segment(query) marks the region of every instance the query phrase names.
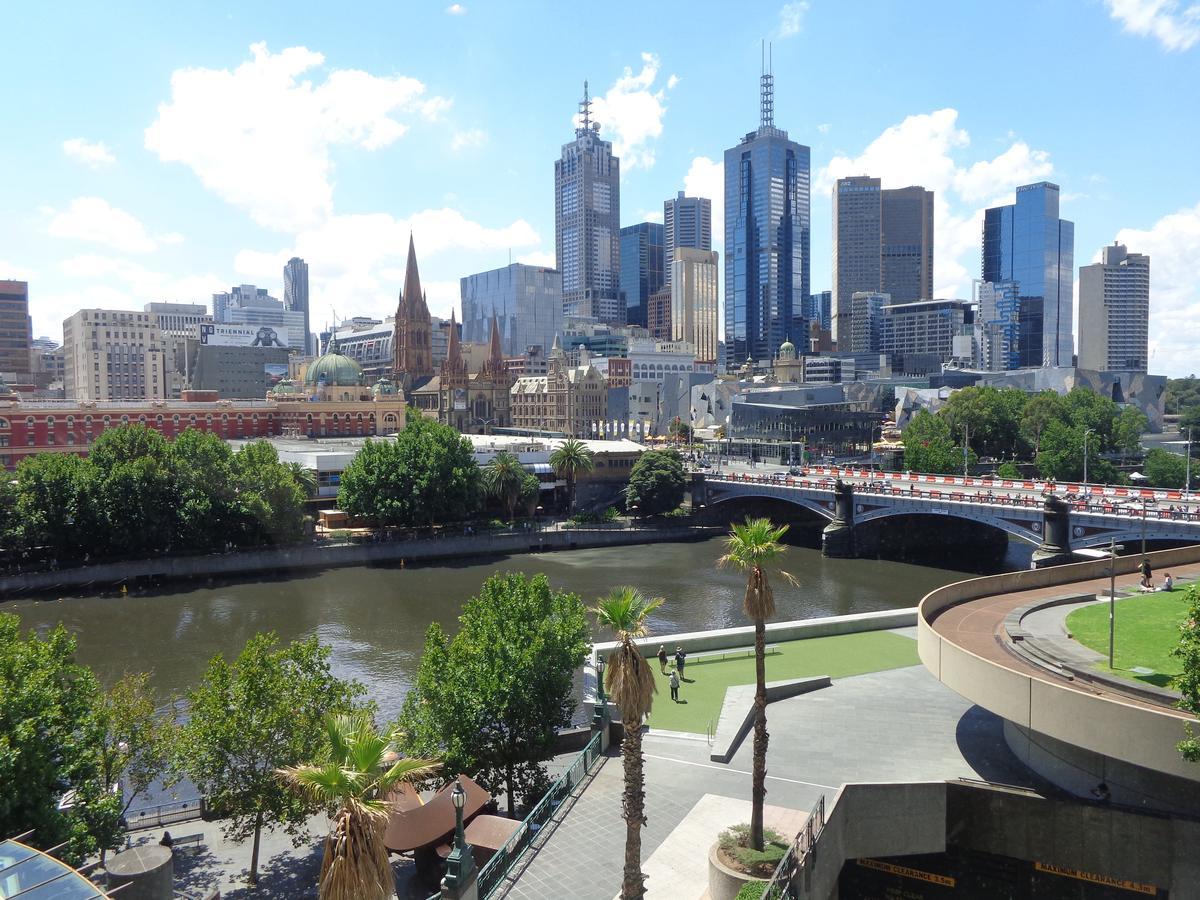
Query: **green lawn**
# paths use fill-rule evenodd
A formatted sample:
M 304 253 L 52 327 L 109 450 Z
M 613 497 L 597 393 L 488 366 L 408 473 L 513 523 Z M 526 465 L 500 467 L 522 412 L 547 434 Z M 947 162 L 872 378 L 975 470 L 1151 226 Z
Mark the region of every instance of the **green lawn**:
M 778 643 L 778 651 L 765 657 L 767 682 L 816 675 L 827 675 L 836 678 L 919 664 L 915 640 L 885 631 L 859 633 Z M 660 685 L 648 722 L 651 729 L 704 733 L 711 722 L 714 726 L 723 702 L 726 688 L 732 685 L 753 684 L 755 680 L 754 658 L 751 656 L 723 659 L 716 658 L 688 660 L 684 674 L 688 680 L 680 686 L 680 703 L 672 703 L 669 687 L 669 675 L 660 675 L 657 659 L 650 660 Z
M 1169 654 L 1179 641 L 1178 627 L 1185 619 L 1188 607 L 1185 590 L 1177 588 L 1172 591 L 1118 598 L 1115 605 L 1115 674 L 1168 688 L 1171 678 L 1180 674 L 1180 662 Z M 1100 603 L 1080 608 L 1066 617 L 1066 628 L 1077 641 L 1107 657 L 1109 634 L 1109 603 Z M 1153 674 L 1140 674 L 1129 671 L 1135 667 L 1150 669 Z M 1100 666 L 1107 671 L 1107 664 Z

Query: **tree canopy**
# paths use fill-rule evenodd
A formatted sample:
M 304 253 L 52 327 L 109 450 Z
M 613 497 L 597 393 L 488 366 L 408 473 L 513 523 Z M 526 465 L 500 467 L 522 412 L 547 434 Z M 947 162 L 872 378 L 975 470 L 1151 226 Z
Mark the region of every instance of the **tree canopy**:
M 459 629 L 451 639 L 437 623 L 430 625 L 415 683 L 407 696 L 397 725 L 405 751 L 415 756 L 442 758 L 447 777 L 466 772 L 495 794 L 506 793 L 510 815 L 518 804 L 538 798 L 546 785 L 545 762 L 554 756 L 555 729 L 569 725 L 575 705 L 573 678 L 590 642 L 584 604 L 577 595 L 552 589 L 545 575 L 495 574 L 484 582 L 478 595 L 467 602 L 459 619 Z
M 640 516 L 649 516 L 673 511 L 682 503 L 687 485 L 687 476 L 683 466 L 682 457 L 673 449 L 645 451 L 634 464 L 626 491 L 626 508 Z
M 915 472 L 946 474 L 962 473 L 963 453 L 961 445 L 956 444 L 951 436 L 950 423 L 946 418 L 931 413 L 927 410 L 920 410 L 912 419 L 903 432 L 902 439 L 904 446 L 904 465 L 906 469 Z M 969 454 L 967 462 L 974 463 Z
M 448 426 L 416 414 L 408 416 L 405 428 L 392 440 L 368 440 L 342 474 L 338 497 L 339 507 L 352 515 L 370 517 L 380 524 L 411 527 L 464 520 L 477 512 L 480 499 L 481 473 L 474 459 L 470 441 Z
M 1200 717 L 1200 587 L 1191 584 L 1186 591 L 1188 610 L 1180 627 L 1180 642 L 1171 653 L 1181 661 L 1181 672 L 1174 685 L 1181 693 L 1180 708 Z M 1192 762 L 1200 762 L 1200 738 L 1190 726 L 1186 726 L 1186 740 L 1181 741 L 1178 747 L 1184 758 Z
M 1187 475 L 1187 457 L 1158 448 L 1153 448 L 1147 452 L 1144 462 L 1143 473 L 1147 478 L 1150 486 L 1158 488 L 1173 489 L 1184 488 Z

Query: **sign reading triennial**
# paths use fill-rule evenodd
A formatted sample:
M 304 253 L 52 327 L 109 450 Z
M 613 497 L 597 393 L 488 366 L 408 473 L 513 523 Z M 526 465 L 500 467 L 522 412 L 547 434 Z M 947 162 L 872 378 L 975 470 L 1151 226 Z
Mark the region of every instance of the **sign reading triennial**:
M 289 337 L 288 329 L 282 326 L 223 324 L 205 324 L 200 324 L 200 343 L 204 345 L 275 348 L 287 348 Z

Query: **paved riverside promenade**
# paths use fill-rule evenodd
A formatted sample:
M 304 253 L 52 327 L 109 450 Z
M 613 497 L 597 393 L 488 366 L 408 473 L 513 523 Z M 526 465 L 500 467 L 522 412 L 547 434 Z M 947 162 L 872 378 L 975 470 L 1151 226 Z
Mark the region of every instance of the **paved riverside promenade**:
M 767 805 L 805 814 L 823 793 L 828 801 L 843 782 L 933 780 L 966 777 L 1041 788 L 1041 783 L 1006 749 L 999 719 L 967 702 L 940 683 L 921 665 L 834 680 L 831 687 L 771 704 L 768 709 L 769 746 Z M 648 735 L 644 737 L 647 825 L 643 832 L 643 870 L 649 874 L 647 897 L 675 900 L 700 900 L 707 888 L 707 843 L 700 847 L 696 835 L 716 829 L 713 814 L 736 813 L 751 797 L 752 741 L 748 737 L 728 764 L 711 762 L 705 737 Z M 545 842 L 520 861 L 508 883 L 492 896 L 528 900 L 570 897 L 579 900 L 612 900 L 620 891 L 626 823 L 621 818 L 622 766 L 617 745 L 575 799 Z M 690 830 L 683 825 L 693 813 L 707 826 Z M 900 629 L 911 638 L 916 629 Z

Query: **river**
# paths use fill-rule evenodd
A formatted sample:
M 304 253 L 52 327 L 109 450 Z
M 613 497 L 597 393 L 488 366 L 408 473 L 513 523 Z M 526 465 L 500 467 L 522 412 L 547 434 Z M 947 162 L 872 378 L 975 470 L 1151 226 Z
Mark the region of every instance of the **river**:
M 463 603 L 493 571 L 545 572 L 555 587 L 578 592 L 589 604 L 614 585 L 632 583 L 649 595 L 667 599 L 651 621 L 652 633 L 665 634 L 746 624 L 741 611 L 744 580 L 738 574 L 713 568 L 723 546 L 719 538 L 701 542 L 659 544 L 468 560 L 407 567 L 354 567 L 208 585 L 197 582 L 176 583 L 158 592 L 126 596 L 106 595 L 0 602 L 0 611 L 19 614 L 24 628 L 46 629 L 61 621 L 78 636 L 78 660 L 94 669 L 104 685 L 110 684 L 126 672 L 149 671 L 158 700 L 164 704 L 196 684 L 213 654 L 234 657 L 255 632 L 274 629 L 285 642 L 314 635 L 331 647 L 335 672 L 364 683 L 386 721 L 397 713 L 418 665 L 426 627 L 435 620 L 452 629 Z M 914 606 L 928 590 L 969 576 L 964 572 L 888 561 L 824 559 L 815 548 L 790 547 L 784 565 L 799 581 L 799 587 L 774 582 L 779 621 Z M 1027 567 L 1030 548 L 1013 544 L 1004 568 Z

